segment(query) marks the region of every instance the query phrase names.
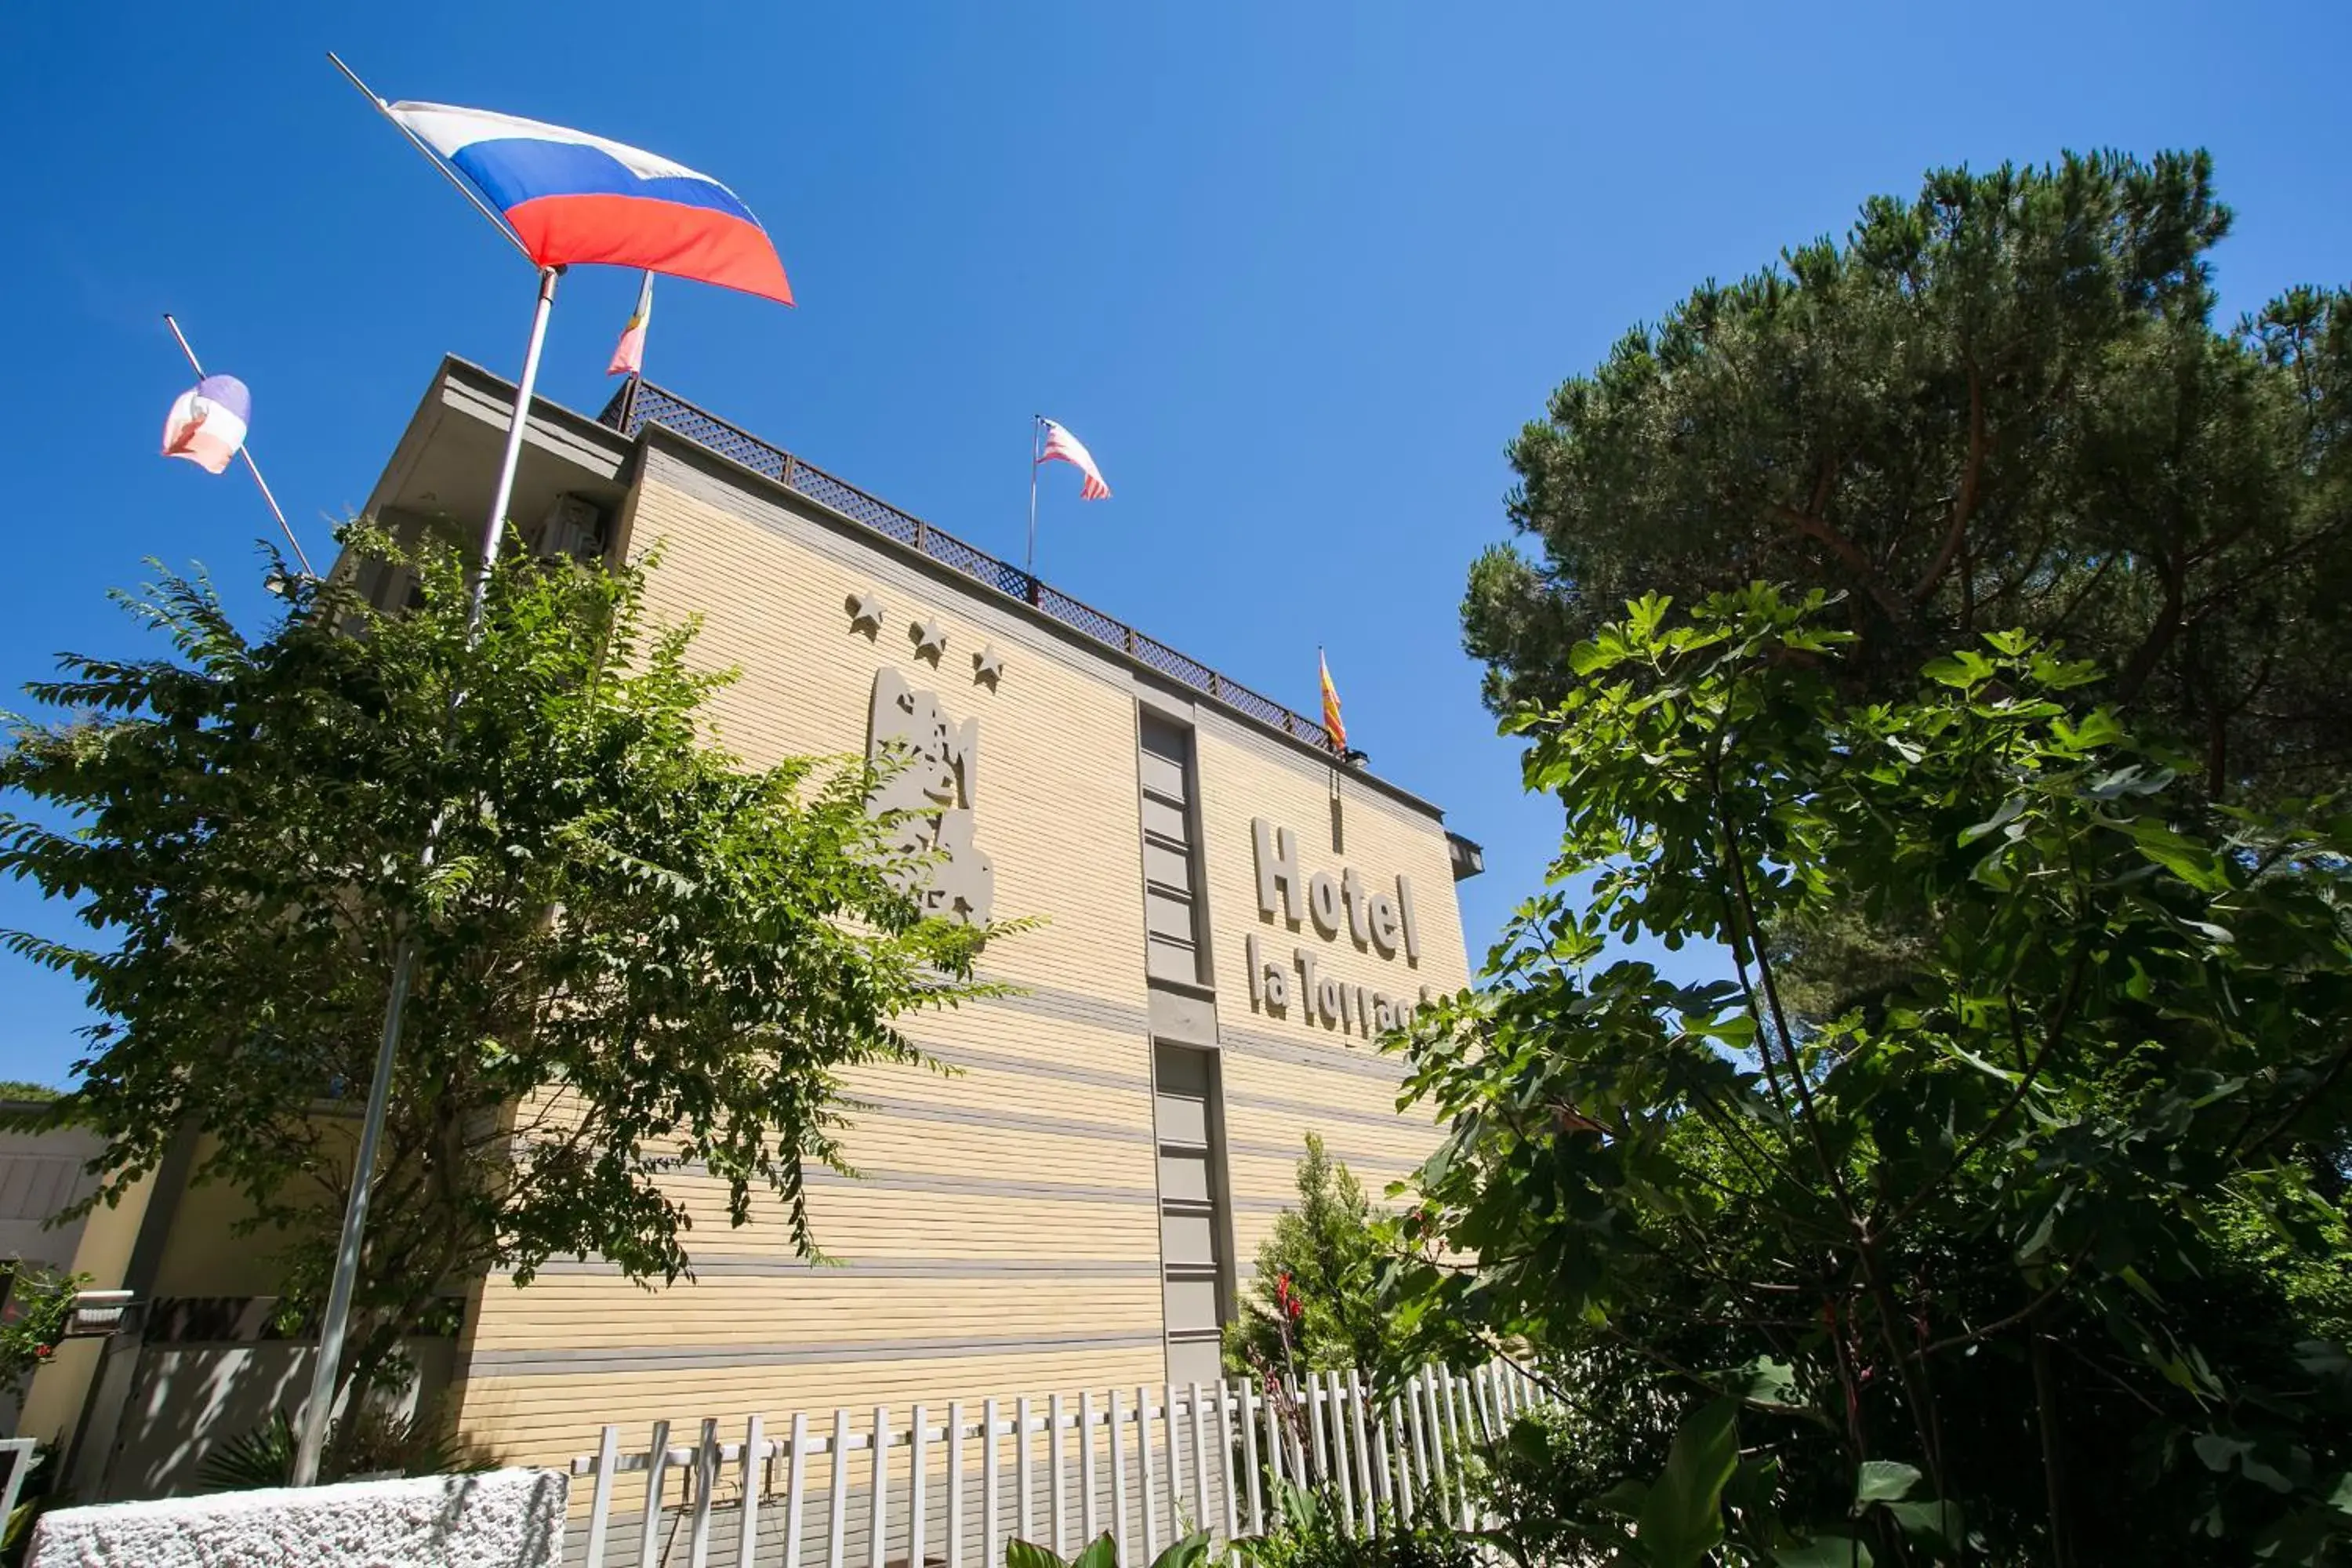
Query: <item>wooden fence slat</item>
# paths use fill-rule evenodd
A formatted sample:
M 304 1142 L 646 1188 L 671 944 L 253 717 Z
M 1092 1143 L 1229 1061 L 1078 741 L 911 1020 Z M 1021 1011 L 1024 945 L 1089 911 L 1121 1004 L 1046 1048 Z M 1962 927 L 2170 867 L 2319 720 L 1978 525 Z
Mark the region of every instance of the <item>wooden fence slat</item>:
M 960 1402 L 950 1402 L 947 1435 L 948 1460 L 947 1535 L 949 1568 L 961 1568 L 963 1562 L 964 1481 L 964 1405 Z
M 983 1534 L 982 1558 L 982 1568 L 993 1568 L 1000 1561 L 1000 1472 L 998 1445 L 997 1399 L 992 1397 L 983 1401 L 982 1433 Z
M 639 1568 L 656 1568 L 660 1509 L 668 1458 L 667 1439 L 670 1422 L 659 1419 L 653 1426 L 646 1468 L 647 1479 L 645 1499 L 641 1512 L 641 1529 L 639 1552 Z
M 1265 1384 L 1264 1413 L 1268 1452 L 1267 1457 L 1270 1476 L 1275 1482 L 1281 1483 L 1286 1479 L 1284 1435 L 1276 1395 L 1276 1384 L 1270 1378 Z M 1280 1517 L 1283 1493 L 1278 1484 L 1270 1501 L 1276 1516 Z
M 1418 1375 L 1405 1384 L 1403 1397 L 1405 1407 L 1405 1425 L 1411 1435 L 1410 1447 L 1413 1459 L 1412 1470 L 1416 1494 L 1427 1503 L 1432 1489 L 1432 1466 L 1419 1395 Z
M 1099 1534 L 1099 1511 L 1097 1500 L 1097 1467 L 1093 1432 L 1097 1424 L 1093 1391 L 1087 1390 L 1081 1393 L 1077 1431 L 1080 1436 L 1081 1544 L 1090 1544 Z
M 1235 1380 L 1239 1402 L 1238 1417 L 1243 1443 L 1249 1509 L 1250 1531 L 1253 1535 L 1262 1535 L 1266 1528 L 1260 1475 L 1260 1458 L 1252 1405 L 1255 1396 L 1254 1381 L 1244 1376 Z
M 741 1457 L 741 1494 L 739 1504 L 737 1568 L 754 1568 L 757 1531 L 757 1515 L 765 1473 L 765 1445 L 762 1416 L 755 1414 L 748 1416 Z
M 874 1407 L 871 1430 L 872 1458 L 869 1494 L 868 1568 L 885 1568 L 887 1529 L 887 1453 L 891 1443 L 887 1405 Z
M 850 1415 L 845 1408 L 836 1409 L 832 1437 L 828 1519 L 828 1543 L 824 1568 L 845 1568 L 843 1563 L 848 1489 L 847 1462 Z
M 1313 1453 L 1303 1473 L 1305 1483 L 1328 1482 L 1331 1479 L 1327 1442 L 1325 1408 L 1319 1386 L 1310 1373 L 1304 1382 L 1304 1394 L 1308 1413 L 1308 1426 Z
M 1221 1468 L 1223 1478 L 1223 1511 L 1225 1540 L 1229 1542 L 1238 1535 L 1237 1478 L 1233 1474 L 1234 1456 L 1234 1405 L 1228 1403 L 1229 1390 L 1237 1389 L 1237 1384 L 1231 1380 L 1220 1379 L 1216 1385 L 1218 1437 L 1219 1452 L 1223 1458 Z M 1239 1395 L 1235 1392 L 1232 1396 L 1237 1402 Z M 1244 1415 L 1244 1426 L 1247 1426 Z
M 1158 1556 L 1158 1537 L 1156 1518 L 1154 1473 L 1150 1433 L 1151 1410 L 1148 1385 L 1139 1385 L 1137 1391 L 1139 1482 L 1139 1502 L 1141 1523 L 1142 1563 L 1152 1563 Z
M 1322 1380 L 1323 1388 L 1328 1391 L 1329 1433 L 1333 1462 L 1330 1473 L 1336 1474 L 1344 1528 L 1351 1533 L 1357 1530 L 1356 1494 L 1349 1470 L 1346 1440 L 1347 1422 L 1343 1413 L 1344 1403 L 1340 1375 L 1337 1371 L 1326 1371 Z M 1366 1524 L 1370 1523 L 1370 1508 L 1367 1498 Z M 1318 1441 L 1320 1447 L 1323 1436 L 1318 1433 Z
M 1166 1491 L 1169 1539 L 1171 1544 L 1182 1538 L 1186 1532 L 1183 1525 L 1181 1501 L 1184 1481 L 1183 1447 L 1179 1430 L 1176 1385 L 1171 1381 L 1161 1384 L 1163 1400 L 1162 1411 L 1168 1480 Z
M 787 1513 L 785 1568 L 800 1568 L 802 1554 L 802 1536 L 804 1521 L 804 1498 L 806 1475 L 807 1426 L 805 1413 L 795 1413 L 790 1430 L 787 1455 Z
M 1373 1475 L 1379 1504 L 1384 1508 L 1393 1508 L 1395 1503 L 1391 1462 L 1391 1442 L 1388 1423 L 1375 1406 L 1367 1410 L 1371 1425 Z M 1367 1405 L 1370 1404 L 1368 1390 Z
M 1412 1524 L 1415 1515 L 1415 1500 L 1411 1438 L 1404 1423 L 1404 1414 L 1400 1399 L 1392 1394 L 1389 1402 L 1390 1421 L 1395 1436 L 1399 1489 L 1398 1495 L 1400 1521 L 1407 1525 Z
M 1469 1483 L 1468 1458 L 1462 1442 L 1462 1426 L 1457 1410 L 1457 1387 L 1450 1367 L 1439 1367 L 1436 1373 L 1441 1397 L 1444 1436 L 1454 1458 L 1460 1505 L 1459 1528 L 1467 1531 L 1475 1528 Z
M 708 1568 L 709 1526 L 719 1464 L 717 1417 L 705 1417 L 695 1453 L 692 1480 L 695 1491 L 688 1555 L 688 1568 Z
M 602 1429 L 597 1457 L 584 1558 L 586 1568 L 602 1568 L 614 1486 L 618 1462 L 618 1426 L 607 1424 Z
M 1108 1423 L 1108 1454 L 1111 1469 L 1112 1513 L 1111 1526 L 1118 1560 L 1122 1563 L 1134 1561 L 1129 1554 L 1129 1542 L 1127 1499 L 1127 1476 L 1124 1454 L 1124 1417 L 1119 1389 L 1110 1390 Z
M 1436 1400 L 1435 1369 L 1425 1366 L 1417 1373 L 1412 1384 L 1416 1423 L 1423 1422 L 1424 1415 L 1430 1481 L 1429 1506 L 1440 1522 L 1449 1519 L 1453 1511 L 1448 1495 L 1449 1482 L 1442 1422 Z
M 1192 1488 L 1194 1501 L 1194 1516 L 1192 1521 L 1193 1531 L 1207 1531 L 1214 1528 L 1210 1510 L 1207 1467 L 1207 1452 L 1202 1415 L 1202 1385 L 1195 1380 L 1189 1388 L 1189 1418 L 1192 1435 Z
M 1375 1468 L 1371 1448 L 1367 1436 L 1367 1395 L 1361 1373 L 1351 1369 L 1348 1379 L 1350 1396 L 1350 1423 L 1355 1453 L 1357 1485 L 1368 1518 L 1376 1518 L 1377 1507 L 1374 1479 Z
M 1066 1527 L 1066 1468 L 1064 1441 L 1065 1411 L 1063 1395 L 1057 1393 L 1050 1396 L 1048 1402 L 1048 1460 L 1051 1467 L 1048 1492 L 1052 1521 L 1050 1531 L 1052 1549 L 1056 1555 L 1066 1559 L 1069 1553 Z M 918 1560 L 911 1568 L 921 1568 Z
M 929 1430 L 927 1407 L 919 1403 L 912 1406 L 909 1433 L 910 1468 L 908 1494 L 909 1510 L 909 1544 L 908 1561 L 911 1568 L 921 1568 L 924 1564 L 928 1518 L 927 1476 Z
M 1034 1543 L 1037 1539 L 1033 1518 L 1033 1480 L 1031 1433 L 1032 1400 L 1024 1395 L 1017 1399 L 1015 1424 L 1015 1483 L 1018 1494 L 1017 1517 L 1019 1538 Z

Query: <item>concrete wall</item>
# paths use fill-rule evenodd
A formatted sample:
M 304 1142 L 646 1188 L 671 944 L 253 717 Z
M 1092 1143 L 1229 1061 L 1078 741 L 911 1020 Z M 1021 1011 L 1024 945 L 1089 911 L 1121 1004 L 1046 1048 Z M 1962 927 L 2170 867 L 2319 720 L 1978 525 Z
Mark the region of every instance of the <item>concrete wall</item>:
M 36 1527 L 28 1559 L 31 1568 L 388 1568 L 394 1564 L 434 1564 L 437 1568 L 551 1568 L 561 1560 L 567 1479 L 560 1475 L 512 1470 L 489 1474 L 242 1492 L 204 1498 L 65 1509 L 47 1513 Z

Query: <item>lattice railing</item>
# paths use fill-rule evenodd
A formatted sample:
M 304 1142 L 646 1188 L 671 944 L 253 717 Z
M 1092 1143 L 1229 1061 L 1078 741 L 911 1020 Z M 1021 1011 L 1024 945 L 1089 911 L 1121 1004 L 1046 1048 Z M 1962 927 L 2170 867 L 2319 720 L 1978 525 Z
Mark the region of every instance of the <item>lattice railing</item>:
M 601 423 L 632 436 L 649 424 L 658 424 L 941 563 L 989 589 L 1027 604 L 1051 617 L 1242 714 L 1323 750 L 1332 749 L 1320 723 L 1253 690 L 942 530 L 936 528 L 657 386 L 633 379 L 623 385 L 598 417 Z

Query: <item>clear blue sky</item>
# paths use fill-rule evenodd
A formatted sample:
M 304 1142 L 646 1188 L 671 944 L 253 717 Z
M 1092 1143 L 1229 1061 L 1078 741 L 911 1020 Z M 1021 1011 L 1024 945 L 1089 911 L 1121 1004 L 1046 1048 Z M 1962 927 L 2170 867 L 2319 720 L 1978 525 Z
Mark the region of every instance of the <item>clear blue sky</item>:
M 1488 874 L 1463 889 L 1474 954 L 1542 874 L 1556 814 L 1519 796 L 1514 748 L 1495 737 L 1455 619 L 1466 563 L 1506 529 L 1504 444 L 1554 385 L 1705 278 L 1742 275 L 1937 164 L 2046 159 L 2063 148 L 2210 146 L 2240 222 L 2220 259 L 2233 311 L 2291 282 L 2352 279 L 2352 109 L 2333 68 L 2352 41 L 2343 0 L 2235 5 L 757 5 L 446 4 L 162 5 L 10 5 L 0 18 L 0 54 L 20 143 L 0 273 L 19 392 L 1 432 L 16 546 L 0 589 L 0 684 L 41 676 L 57 649 L 129 652 L 138 641 L 103 592 L 142 581 L 143 557 L 209 565 L 236 605 L 262 615 L 252 542 L 269 526 L 248 484 L 154 456 L 162 413 L 188 381 L 158 314 L 176 310 L 208 362 L 253 387 L 256 452 L 311 547 L 364 495 L 442 353 L 516 373 L 532 284 L 529 271 L 331 70 L 322 52 L 337 47 L 386 96 L 436 99 L 551 120 L 652 148 L 729 181 L 776 237 L 802 303 L 794 311 L 686 284 L 661 292 L 648 357 L 652 377 L 987 548 L 1020 552 L 1030 413 L 1061 418 L 1094 447 L 1118 496 L 1083 510 L 1062 482 L 1045 508 L 1040 569 L 1054 582 L 1302 710 L 1314 704 L 1314 647 L 1327 644 L 1352 732 L 1381 771 L 1433 799 L 1488 850 Z M 585 268 L 563 285 L 541 390 L 591 411 L 635 279 Z M 0 1077 L 63 1078 L 82 1014 L 71 986 L 0 958 Z M 56 927 L 56 911 L 0 888 L 0 925 Z

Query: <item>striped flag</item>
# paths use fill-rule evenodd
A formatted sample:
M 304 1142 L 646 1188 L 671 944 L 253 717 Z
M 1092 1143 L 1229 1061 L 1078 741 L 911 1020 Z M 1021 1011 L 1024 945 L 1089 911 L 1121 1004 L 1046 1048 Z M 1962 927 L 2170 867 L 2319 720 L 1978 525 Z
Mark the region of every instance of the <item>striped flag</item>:
M 640 374 L 643 369 L 645 344 L 653 302 L 654 271 L 646 270 L 644 274 L 640 293 L 635 308 L 625 327 L 608 366 L 607 374 Z
M 1340 701 L 1328 667 L 1328 660 L 1318 647 L 1323 724 L 1333 748 L 1343 752 L 1347 750 L 1347 734 L 1341 713 Z
M 236 455 L 247 437 L 251 403 L 247 387 L 236 377 L 225 375 L 205 376 L 195 387 L 179 396 L 171 407 L 163 433 L 162 455 L 191 460 L 213 474 L 222 473 Z
M 1108 499 L 1111 493 L 1088 449 L 1067 430 L 1050 418 L 1042 421 L 1047 438 L 1036 462 L 1057 460 L 1068 463 L 1078 468 L 1083 476 L 1081 498 L 1087 500 Z

